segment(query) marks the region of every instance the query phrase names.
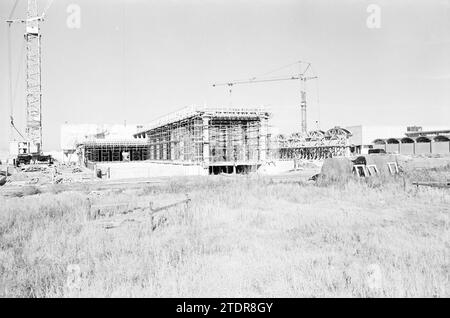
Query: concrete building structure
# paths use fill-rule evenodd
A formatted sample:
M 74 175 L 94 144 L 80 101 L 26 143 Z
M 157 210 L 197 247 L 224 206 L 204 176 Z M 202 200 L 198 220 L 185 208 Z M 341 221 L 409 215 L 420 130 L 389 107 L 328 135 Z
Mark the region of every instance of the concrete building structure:
M 144 125 L 130 124 L 63 124 L 60 131 L 61 135 L 60 144 L 62 151 L 74 151 L 77 145 L 83 142 L 97 140 L 121 140 L 132 139 L 132 135 L 142 129 Z
M 144 126 L 133 126 L 126 129 L 116 127 L 76 126 L 63 126 L 62 131 L 62 149 L 73 152 L 76 147 L 80 163 L 90 167 L 107 165 L 110 171 L 114 171 L 114 175 L 120 175 L 119 169 L 130 170 L 131 165 L 119 165 L 120 162 L 137 161 L 146 161 L 146 165 L 133 164 L 134 173 L 141 169 L 144 175 L 156 171 L 167 171 L 166 175 L 171 175 L 173 171 L 182 171 L 187 174 L 197 171 L 199 169 L 173 168 L 179 166 L 198 166 L 207 173 L 215 174 L 223 172 L 240 172 L 254 170 L 267 161 L 271 154 L 269 119 L 270 115 L 268 111 L 263 109 L 229 108 L 204 108 L 188 107 L 160 118 Z
M 310 131 L 306 136 L 302 134 L 296 133 L 286 136 L 280 135 L 277 141 L 279 150 L 279 158 L 283 160 L 300 159 L 321 159 L 338 156 L 346 156 L 362 154 L 368 154 L 370 149 L 382 149 L 388 153 L 395 154 L 418 155 L 436 154 L 445 155 L 450 153 L 450 129 L 444 129 L 441 127 L 429 127 L 426 129 L 416 126 L 374 126 L 354 125 L 356 126 L 337 127 L 324 131 Z
M 391 154 L 421 155 L 450 154 L 450 129 L 424 129 L 414 126 L 365 126 L 361 125 L 331 128 L 326 131 L 317 130 L 306 133 L 295 133 L 288 135 L 275 134 L 276 130 L 269 125 L 270 114 L 266 109 L 224 108 L 201 108 L 189 107 L 162 117 L 145 126 L 133 125 L 126 126 L 116 125 L 66 125 L 62 127 L 62 147 L 65 152 L 72 153 L 76 150 L 80 163 L 95 170 L 108 171 L 107 178 L 114 178 L 232 173 L 255 171 L 265 164 L 277 161 L 276 165 L 293 162 L 295 167 L 298 159 L 317 160 L 339 156 L 354 156 L 368 153 L 370 149 L 382 149 Z
M 278 151 L 278 158 L 282 160 L 305 159 L 323 159 L 338 156 L 348 156 L 350 153 L 350 148 L 351 144 L 349 142 L 351 135 L 350 131 L 341 127 L 335 127 L 326 131 L 318 130 L 308 132 L 306 135 L 302 133 L 294 133 L 288 136 L 279 135 L 277 139 Z
M 85 145 L 91 147 L 91 148 L 100 147 L 102 143 L 106 146 L 110 143 L 114 145 L 120 144 L 121 142 L 128 145 L 133 142 L 133 134 L 142 129 L 143 125 L 131 124 L 62 124 L 60 132 L 60 146 L 65 160 L 69 160 L 71 155 L 75 154 L 79 145 Z M 99 158 L 107 157 L 100 154 L 97 155 L 92 152 L 92 156 L 96 156 Z M 88 160 L 94 160 L 90 156 Z
M 80 164 L 88 165 L 89 162 L 117 162 L 140 161 L 147 160 L 148 156 L 148 146 L 146 140 L 127 139 L 123 140 L 87 140 L 82 142 L 77 145 L 77 153 Z
M 382 149 L 389 153 L 393 153 L 413 155 L 450 155 L 450 129 L 423 129 L 422 127 L 412 126 L 407 128 L 403 136 L 398 137 L 392 136 L 388 138 L 378 138 L 374 140 L 374 148 Z
M 406 130 L 406 126 L 375 126 L 357 125 L 352 126 L 347 126 L 344 128 L 352 132 L 348 142 L 351 149 L 351 153 L 356 154 L 367 154 L 370 149 L 374 148 L 374 141 L 378 139 L 383 139 L 388 138 L 392 136 L 400 136 L 404 134 Z
M 134 138 L 147 140 L 149 154 L 147 160 L 182 164 L 201 165 L 211 173 L 228 172 L 232 171 L 237 172 L 250 169 L 254 169 L 265 162 L 270 154 L 269 117 L 269 112 L 263 109 L 229 108 L 201 108 L 189 107 L 158 119 L 148 125 L 141 131 L 135 134 Z

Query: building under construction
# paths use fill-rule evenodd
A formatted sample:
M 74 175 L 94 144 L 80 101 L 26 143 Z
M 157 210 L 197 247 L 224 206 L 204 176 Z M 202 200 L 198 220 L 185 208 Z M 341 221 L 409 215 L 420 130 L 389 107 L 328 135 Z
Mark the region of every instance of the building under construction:
M 209 173 L 232 172 L 237 172 L 254 168 L 266 161 L 269 153 L 269 140 L 268 125 L 269 113 L 262 109 L 227 109 L 187 108 L 175 113 L 170 114 L 153 122 L 142 131 L 133 136 L 137 139 L 146 139 L 148 150 L 148 160 L 187 164 L 199 164 L 209 169 Z
M 100 139 L 98 140 L 87 140 L 78 144 L 78 153 L 79 163 L 87 166 L 91 163 L 100 162 L 137 161 L 147 160 L 148 156 L 148 147 L 146 142 L 141 140 L 104 140 Z
M 78 143 L 78 153 L 80 160 L 83 164 L 127 161 L 145 161 L 171 165 L 194 165 L 203 167 L 211 174 L 253 171 L 266 162 L 274 160 L 313 159 L 322 159 L 330 157 L 348 155 L 351 150 L 351 146 L 349 142 L 350 132 L 344 128 L 336 127 L 326 131 L 312 131 L 306 135 L 302 133 L 294 133 L 287 137 L 282 135 L 272 136 L 269 127 L 270 113 L 265 109 L 196 108 L 191 107 L 162 117 L 154 121 L 137 132 L 130 139 L 118 141 L 114 140 L 91 139 Z
M 320 130 L 310 132 L 306 134 L 299 133 L 295 133 L 288 136 L 279 135 L 277 139 L 278 151 L 278 156 L 281 160 L 304 159 L 323 159 L 338 156 L 348 156 L 352 150 L 352 145 L 350 142 L 351 132 L 344 128 L 339 127 L 335 127 L 325 132 Z

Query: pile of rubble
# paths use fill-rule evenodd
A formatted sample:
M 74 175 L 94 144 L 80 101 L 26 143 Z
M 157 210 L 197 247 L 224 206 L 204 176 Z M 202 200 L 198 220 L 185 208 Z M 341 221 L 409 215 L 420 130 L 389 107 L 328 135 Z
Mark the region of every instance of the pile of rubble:
M 80 182 L 84 180 L 90 180 L 94 177 L 92 171 L 76 166 L 68 164 L 59 164 L 57 163 L 52 165 L 44 164 L 25 165 L 17 168 L 9 166 L 6 170 L 6 166 L 0 170 L 0 186 L 10 185 L 15 186 L 32 185 L 60 184 L 65 183 Z

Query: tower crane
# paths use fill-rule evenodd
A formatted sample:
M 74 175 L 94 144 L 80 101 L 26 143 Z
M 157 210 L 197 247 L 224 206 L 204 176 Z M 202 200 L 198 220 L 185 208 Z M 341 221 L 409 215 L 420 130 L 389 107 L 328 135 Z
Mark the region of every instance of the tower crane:
M 16 0 L 11 13 L 6 21 L 8 28 L 8 40 L 10 41 L 11 26 L 14 24 L 25 24 L 25 30 L 24 37 L 26 49 L 26 122 L 25 136 L 24 137 L 14 125 L 13 110 L 12 83 L 11 43 L 8 43 L 9 47 L 9 73 L 10 89 L 11 127 L 15 129 L 24 140 L 23 145 L 18 147 L 18 155 L 24 157 L 33 157 L 38 160 L 43 157 L 42 146 L 42 96 L 41 73 L 41 36 L 40 23 L 44 21 L 45 16 L 53 1 L 49 1 L 42 14 L 38 15 L 38 9 L 37 0 L 27 0 L 27 13 L 25 19 L 12 19 L 18 0 Z
M 282 69 L 295 64 L 298 64 L 300 69 L 299 74 L 284 77 L 280 77 L 262 78 L 254 77 L 248 80 L 228 82 L 224 83 L 216 83 L 212 85 L 213 87 L 222 86 L 228 86 L 231 99 L 232 90 L 235 85 L 246 84 L 258 83 L 273 82 L 282 81 L 299 80 L 301 83 L 301 88 L 300 92 L 301 100 L 300 106 L 301 110 L 301 132 L 305 135 L 307 132 L 307 121 L 306 117 L 307 113 L 306 110 L 307 106 L 306 93 L 306 82 L 313 79 L 319 78 L 313 74 L 313 76 L 307 76 L 308 73 L 312 71 L 311 63 L 299 61 L 298 62 L 291 64 L 281 68 Z M 302 70 L 303 65 L 307 65 L 303 68 Z

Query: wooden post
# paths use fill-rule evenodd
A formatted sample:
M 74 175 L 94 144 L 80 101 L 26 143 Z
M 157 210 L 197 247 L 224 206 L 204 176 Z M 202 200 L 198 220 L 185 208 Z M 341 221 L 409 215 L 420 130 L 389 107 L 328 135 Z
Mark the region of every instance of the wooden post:
M 209 121 L 210 121 L 209 117 L 202 117 L 202 121 L 203 127 L 202 131 L 203 133 L 202 139 L 203 145 L 203 149 L 202 160 L 205 165 L 208 166 L 210 162 L 210 144 L 209 125 Z
M 85 221 L 91 219 L 91 208 L 92 204 L 89 197 L 85 200 L 87 200 L 87 214 L 85 214 Z
M 189 205 L 191 200 L 188 193 L 187 195 L 186 193 L 186 213 L 189 209 Z
M 153 202 L 150 201 L 149 204 L 150 214 L 151 212 L 150 219 L 150 223 L 151 231 L 154 231 L 154 216 L 152 212 L 153 212 Z

